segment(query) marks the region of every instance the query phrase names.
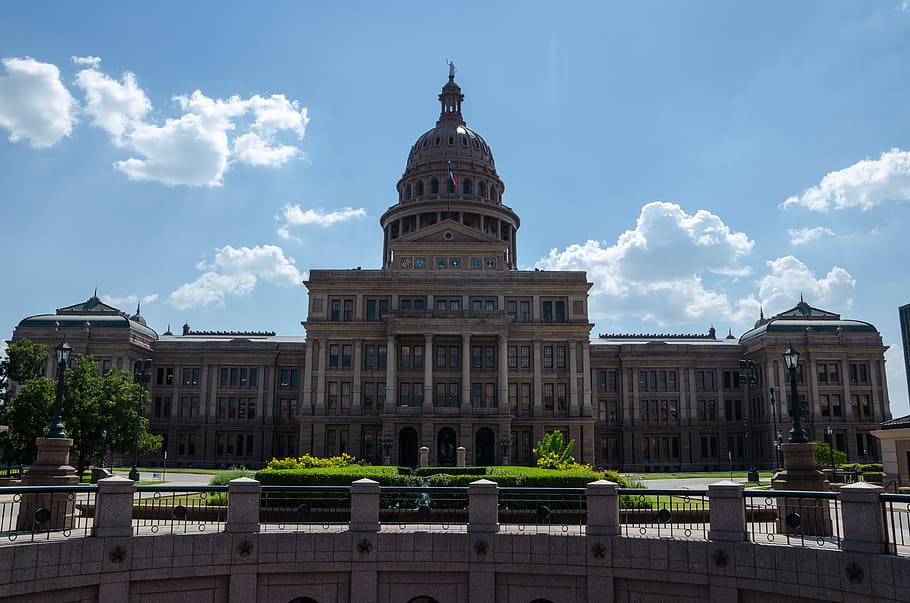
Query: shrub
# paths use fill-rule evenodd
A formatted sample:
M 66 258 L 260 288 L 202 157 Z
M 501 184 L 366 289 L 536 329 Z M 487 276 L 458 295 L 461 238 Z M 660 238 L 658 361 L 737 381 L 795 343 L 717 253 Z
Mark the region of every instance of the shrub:
M 482 476 L 487 474 L 487 467 L 422 467 L 415 470 L 414 474 L 420 476 L 428 476 L 437 474 L 460 475 L 467 475 Z
M 286 470 L 293 469 L 328 468 L 333 467 L 347 467 L 356 465 L 358 459 L 346 453 L 342 453 L 341 455 L 323 458 L 305 454 L 299 457 L 293 457 L 281 459 L 273 459 L 267 464 L 266 469 Z
M 354 481 L 364 478 L 368 478 L 386 486 L 422 486 L 422 479 L 415 476 L 399 476 L 396 467 L 383 467 L 354 465 L 346 467 L 326 467 L 307 469 L 264 469 L 256 473 L 256 478 L 264 485 L 303 486 L 348 486 Z
M 866 482 L 871 482 L 880 483 L 883 481 L 884 475 L 882 472 L 867 471 L 862 473 L 862 480 Z
M 538 467 L 544 469 L 550 469 L 565 470 L 569 464 L 574 464 L 575 460 L 571 453 L 575 443 L 574 438 L 565 444 L 563 438 L 561 431 L 556 430 L 542 437 L 533 451 Z
M 816 466 L 822 468 L 830 467 L 831 463 L 831 448 L 828 443 L 819 441 L 813 441 L 816 445 L 815 458 L 816 456 Z M 835 467 L 842 467 L 846 461 L 846 453 L 835 448 L 833 454 L 834 463 Z
M 252 478 L 254 473 L 242 466 L 238 467 L 232 467 L 231 469 L 219 472 L 212 477 L 209 484 L 215 486 L 227 485 L 229 481 L 239 478 Z

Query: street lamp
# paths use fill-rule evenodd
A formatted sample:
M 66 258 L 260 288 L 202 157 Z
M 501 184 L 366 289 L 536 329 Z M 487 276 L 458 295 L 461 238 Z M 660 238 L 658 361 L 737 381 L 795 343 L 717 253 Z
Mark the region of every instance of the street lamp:
M 754 445 L 752 441 L 752 428 L 753 422 L 751 416 L 752 405 L 751 392 L 752 386 L 757 384 L 756 371 L 756 363 L 751 360 L 740 359 L 739 363 L 740 371 L 739 375 L 741 384 L 745 382 L 747 390 L 747 419 L 745 419 L 747 451 L 749 466 L 747 481 L 755 483 L 759 483 L 759 475 L 754 463 Z
M 149 358 L 144 360 L 137 360 L 134 364 L 134 379 L 139 385 L 137 397 L 137 405 L 136 409 L 137 413 L 135 425 L 133 452 L 133 465 L 129 475 L 129 479 L 139 482 L 140 474 L 137 467 L 138 463 L 138 450 L 140 430 L 141 409 L 143 394 L 143 385 L 148 379 L 152 361 Z
M 831 472 L 832 480 L 834 480 L 834 472 L 835 468 L 834 464 L 833 447 L 833 428 L 831 424 L 827 425 L 825 430 L 828 438 L 829 449 L 830 463 Z
M 65 335 L 63 340 L 55 349 L 56 359 L 58 367 L 58 375 L 56 396 L 52 416 L 45 437 L 48 438 L 67 438 L 62 421 L 62 402 L 64 386 L 64 380 L 65 372 L 69 362 L 72 350 L 71 346 L 67 345 Z
M 391 450 L 393 442 L 393 437 L 391 433 L 385 432 L 382 437 L 382 444 L 384 452 L 383 464 L 387 465 L 391 465 Z
M 510 465 L 510 449 L 511 443 L 510 438 L 508 434 L 503 434 L 500 439 L 501 455 L 501 463 L 504 465 Z
M 791 418 L 791 425 L 790 434 L 788 438 L 788 443 L 808 443 L 809 440 L 800 422 L 800 417 L 802 410 L 802 406 L 800 403 L 797 388 L 797 372 L 799 357 L 800 354 L 793 348 L 791 343 L 788 348 L 783 354 L 786 366 L 789 372 L 791 390 L 791 394 L 788 408 L 788 412 Z
M 782 446 L 782 434 L 780 431 L 776 431 L 776 438 L 775 443 L 777 454 L 777 460 L 778 468 L 781 468 L 783 466 L 782 453 L 781 444 Z

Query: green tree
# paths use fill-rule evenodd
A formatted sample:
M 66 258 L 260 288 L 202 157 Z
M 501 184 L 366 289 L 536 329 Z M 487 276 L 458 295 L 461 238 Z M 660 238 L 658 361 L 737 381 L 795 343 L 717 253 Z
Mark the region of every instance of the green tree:
M 39 378 L 43 373 L 49 357 L 48 347 L 43 344 L 36 344 L 27 339 L 24 339 L 10 343 L 6 351 L 6 355 L 0 362 L 0 405 L 7 401 L 7 394 L 10 380 L 21 383 Z
M 137 419 L 139 424 L 139 454 L 160 450 L 162 438 L 148 433 L 148 418 L 137 416 L 137 401 L 144 408 L 148 408 L 149 394 L 137 384 L 130 373 L 114 369 L 102 376 L 93 358 L 89 356 L 76 357 L 74 367 L 67 371 L 64 388 L 62 417 L 67 436 L 74 440 L 73 452 L 77 459 L 76 468 L 80 475 L 89 464 L 99 458 L 103 447 L 113 452 L 127 453 L 132 451 L 136 432 Z M 8 459 L 29 464 L 34 458 L 34 439 L 43 435 L 49 422 L 56 393 L 56 382 L 43 377 L 25 382 L 19 392 L 3 409 L 9 423 L 6 454 Z
M 820 468 L 827 468 L 831 466 L 831 449 L 828 443 L 820 441 L 813 441 L 816 445 L 816 450 L 815 454 L 816 460 L 816 466 Z M 840 450 L 834 449 L 833 457 L 834 461 L 834 466 L 838 467 L 846 463 L 846 453 Z

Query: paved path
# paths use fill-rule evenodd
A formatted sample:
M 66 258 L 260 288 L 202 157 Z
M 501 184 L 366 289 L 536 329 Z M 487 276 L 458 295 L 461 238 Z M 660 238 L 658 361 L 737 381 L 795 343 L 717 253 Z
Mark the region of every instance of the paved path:
M 729 477 L 725 478 L 713 477 L 697 477 L 693 478 L 681 478 L 647 479 L 641 481 L 646 488 L 661 489 L 678 489 L 707 490 L 709 484 L 716 483 L 722 481 L 729 481 Z M 734 478 L 734 482 L 745 483 L 747 478 Z

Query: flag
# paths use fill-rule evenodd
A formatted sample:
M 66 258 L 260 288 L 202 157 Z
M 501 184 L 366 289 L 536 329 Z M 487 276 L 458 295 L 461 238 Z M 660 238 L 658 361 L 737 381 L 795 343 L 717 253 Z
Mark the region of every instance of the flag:
M 452 184 L 454 190 L 457 192 L 458 182 L 456 177 L 451 167 L 451 163 L 448 163 L 448 176 Z

